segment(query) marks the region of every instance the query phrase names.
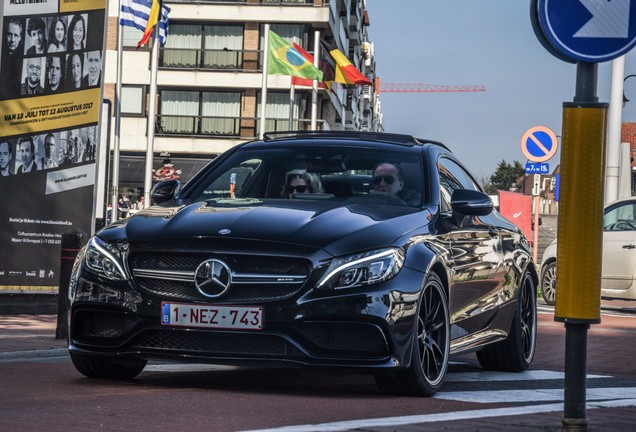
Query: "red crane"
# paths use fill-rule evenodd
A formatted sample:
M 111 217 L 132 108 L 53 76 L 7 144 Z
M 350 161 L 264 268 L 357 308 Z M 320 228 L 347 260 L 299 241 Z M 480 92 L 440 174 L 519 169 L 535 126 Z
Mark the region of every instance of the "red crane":
M 438 85 L 422 83 L 394 83 L 378 82 L 376 86 L 376 91 L 379 93 L 401 93 L 424 92 L 483 92 L 487 91 L 485 86 L 481 85 L 456 86 L 444 85 Z

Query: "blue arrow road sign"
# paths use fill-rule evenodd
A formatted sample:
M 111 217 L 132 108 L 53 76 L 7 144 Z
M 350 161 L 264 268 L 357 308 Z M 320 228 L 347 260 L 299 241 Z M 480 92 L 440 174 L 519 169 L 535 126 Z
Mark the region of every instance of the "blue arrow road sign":
M 636 45 L 636 0 L 537 0 L 539 23 L 541 29 L 550 44 L 559 52 L 568 58 L 578 61 L 594 63 L 609 61 L 626 53 Z

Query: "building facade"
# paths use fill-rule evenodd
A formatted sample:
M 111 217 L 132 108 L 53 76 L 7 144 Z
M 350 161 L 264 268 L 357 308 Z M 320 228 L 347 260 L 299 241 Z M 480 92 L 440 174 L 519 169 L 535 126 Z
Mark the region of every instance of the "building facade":
M 212 158 L 235 145 L 256 138 L 259 133 L 261 109 L 265 110 L 267 131 L 307 130 L 311 126 L 312 90 L 295 86 L 292 97 L 290 76 L 268 75 L 266 107 L 261 107 L 262 67 L 265 24 L 287 41 L 295 42 L 308 51 L 314 51 L 316 37 L 339 49 L 371 82 L 376 77 L 372 43 L 368 37 L 369 18 L 365 8 L 366 0 L 185 0 L 164 2 L 171 8 L 169 33 L 165 46 L 160 48 L 157 82 L 156 117 L 154 132 L 155 170 L 165 164 L 171 166 L 186 180 Z M 136 29 L 123 27 L 123 45 L 120 144 L 120 191 L 134 200 L 143 193 L 143 174 L 147 144 L 148 112 L 151 72 L 151 46 L 135 49 L 142 33 Z M 353 130 L 382 131 L 382 117 L 378 97 L 371 86 L 347 86 L 336 84 L 331 91 L 324 89 L 317 91 L 317 128 L 324 130 Z M 107 52 L 105 56 L 104 98 L 116 103 L 118 24 L 119 2 L 111 2 L 109 11 Z M 109 142 L 114 143 L 115 128 L 111 127 Z

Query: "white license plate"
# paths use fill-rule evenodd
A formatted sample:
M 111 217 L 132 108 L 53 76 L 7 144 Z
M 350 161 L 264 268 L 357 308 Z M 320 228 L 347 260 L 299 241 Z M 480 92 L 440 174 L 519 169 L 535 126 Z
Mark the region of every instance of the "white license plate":
M 250 330 L 261 330 L 263 325 L 263 307 L 257 307 L 227 306 L 213 305 L 205 305 L 162 302 L 161 309 L 161 324 L 169 326 L 178 326 L 208 328 L 216 328 Z

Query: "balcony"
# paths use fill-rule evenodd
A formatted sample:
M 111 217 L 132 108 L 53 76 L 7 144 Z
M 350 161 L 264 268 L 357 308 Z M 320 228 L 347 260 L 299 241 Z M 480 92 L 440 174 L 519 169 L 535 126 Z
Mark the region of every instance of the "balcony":
M 260 118 L 228 117 L 194 116 L 186 115 L 159 115 L 157 118 L 155 134 L 159 136 L 194 136 L 217 137 L 243 137 L 248 138 L 255 137 L 260 129 Z M 277 132 L 295 130 L 310 130 L 311 119 L 294 119 L 290 128 L 289 118 L 267 118 L 265 130 Z M 317 130 L 328 130 L 329 127 L 325 120 L 318 119 L 317 124 Z

